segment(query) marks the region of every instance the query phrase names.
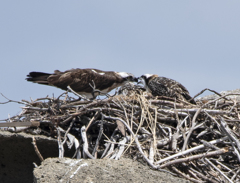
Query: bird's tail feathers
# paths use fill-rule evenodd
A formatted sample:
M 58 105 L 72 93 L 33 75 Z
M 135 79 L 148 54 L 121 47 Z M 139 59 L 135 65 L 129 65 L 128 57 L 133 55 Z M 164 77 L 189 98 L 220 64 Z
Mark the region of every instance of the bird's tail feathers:
M 29 75 L 28 74 L 26 80 L 29 81 L 40 84 L 48 85 L 49 84 L 47 78 L 48 80 L 48 77 L 52 74 L 40 72 L 30 72 Z

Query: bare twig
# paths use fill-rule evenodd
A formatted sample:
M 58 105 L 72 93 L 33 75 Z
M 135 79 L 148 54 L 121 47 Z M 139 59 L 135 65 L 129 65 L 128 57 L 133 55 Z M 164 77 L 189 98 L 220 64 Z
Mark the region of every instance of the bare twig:
M 90 154 L 88 150 L 88 145 L 86 133 L 85 126 L 82 126 L 81 130 L 81 134 L 83 142 L 83 150 L 84 152 L 89 158 L 94 159 L 96 158 Z
M 139 150 L 141 154 L 144 158 L 153 168 L 158 169 L 158 167 L 152 164 L 150 160 L 146 157 L 142 149 L 137 137 L 136 137 L 125 121 L 120 118 L 113 117 L 109 116 L 105 116 L 104 114 L 104 118 L 108 119 L 119 120 L 122 122 L 133 136 L 137 145 L 138 149 Z
M 160 164 L 171 159 L 181 156 L 188 154 L 191 152 L 193 152 L 200 149 L 204 148 L 204 145 L 200 145 L 198 146 L 197 146 L 193 148 L 183 151 L 168 157 L 160 160 L 156 162 L 156 164 Z M 211 141 L 209 143 L 213 144 L 220 143 L 229 138 L 227 137 L 223 137 L 223 138 Z
M 188 141 L 192 132 L 193 131 L 196 124 L 196 121 L 197 117 L 201 111 L 202 107 L 201 109 L 201 106 L 195 114 L 192 121 L 192 125 L 186 138 L 183 145 L 182 150 L 183 152 L 185 150 L 188 143 Z
M 182 158 L 175 160 L 171 161 L 160 166 L 160 168 L 162 168 L 175 164 L 177 164 L 185 162 L 192 161 L 196 159 L 200 159 L 201 158 L 214 156 L 226 153 L 227 151 L 228 153 L 228 149 L 227 148 L 223 148 L 212 152 L 207 152 L 203 154 L 194 155 L 189 157 L 183 158 Z
M 231 183 L 233 183 L 231 179 L 230 179 L 218 168 L 209 160 L 206 158 L 205 157 L 205 161 L 207 161 L 207 163 L 208 163 L 216 170 L 226 179 Z
M 88 101 L 89 100 L 85 97 L 81 95 L 76 92 L 69 86 L 67 86 L 68 91 L 69 90 L 74 94 L 80 98 L 81 98 Z
M 37 146 L 35 137 L 32 137 L 32 143 L 34 147 L 34 149 L 36 153 L 40 160 L 41 161 L 43 161 L 44 160 L 40 152 L 39 151 L 38 147 Z
M 96 143 L 92 153 L 92 155 L 96 157 L 97 159 L 97 154 L 95 154 L 98 148 L 100 139 L 101 139 L 103 132 L 103 116 L 100 124 L 100 127 L 98 137 L 96 141 Z
M 21 104 L 28 105 L 28 103 L 19 101 L 17 101 L 9 99 L 1 93 L 0 93 L 4 98 L 8 100 L 7 102 L 0 102 L 0 104 L 6 104 L 11 102 Z

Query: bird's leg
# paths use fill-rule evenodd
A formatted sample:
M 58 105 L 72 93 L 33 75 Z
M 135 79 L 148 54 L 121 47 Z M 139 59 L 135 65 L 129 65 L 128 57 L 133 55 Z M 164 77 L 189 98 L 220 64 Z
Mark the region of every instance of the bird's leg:
M 113 97 L 117 95 L 118 94 L 119 94 L 120 87 L 119 87 L 115 89 L 115 93 L 112 95 L 107 94 L 107 97 Z
M 93 99 L 95 99 L 96 98 L 95 93 L 96 92 L 101 92 L 96 90 L 96 86 L 93 80 L 92 81 L 93 85 L 92 86 L 90 82 L 89 84 L 92 89 L 93 89 L 92 92 Z
M 93 89 L 92 94 L 94 100 L 97 96 L 95 96 L 95 92 L 98 92 L 99 94 L 103 94 L 107 96 L 109 95 L 105 93 L 104 93 L 97 89 L 96 90 L 96 86 L 93 80 L 92 81 L 93 85 L 92 86 L 90 82 L 89 84 L 92 89 Z
M 90 100 L 85 97 L 81 95 L 76 92 L 69 86 L 67 86 L 67 89 L 70 90 L 70 91 L 81 99 L 89 101 Z

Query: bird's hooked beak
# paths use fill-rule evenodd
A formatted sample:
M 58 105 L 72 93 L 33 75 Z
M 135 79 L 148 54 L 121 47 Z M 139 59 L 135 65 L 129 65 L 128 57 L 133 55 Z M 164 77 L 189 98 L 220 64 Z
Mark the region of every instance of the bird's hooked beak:
M 134 77 L 133 75 L 131 76 L 126 78 L 127 81 L 130 82 L 138 82 L 138 77 Z
M 138 81 L 139 77 L 134 77 L 133 80 L 133 82 L 137 82 L 138 84 Z
M 143 79 L 142 77 L 139 77 L 137 78 L 138 80 L 137 84 L 144 84 Z

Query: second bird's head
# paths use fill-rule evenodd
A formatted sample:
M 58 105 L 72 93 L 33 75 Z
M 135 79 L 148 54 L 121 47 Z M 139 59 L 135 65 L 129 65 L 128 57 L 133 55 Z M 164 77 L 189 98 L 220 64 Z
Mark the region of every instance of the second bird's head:
M 138 78 L 138 84 L 142 84 L 144 88 L 146 88 L 150 79 L 155 76 L 156 76 L 158 75 L 150 74 L 145 74 L 141 76 Z

